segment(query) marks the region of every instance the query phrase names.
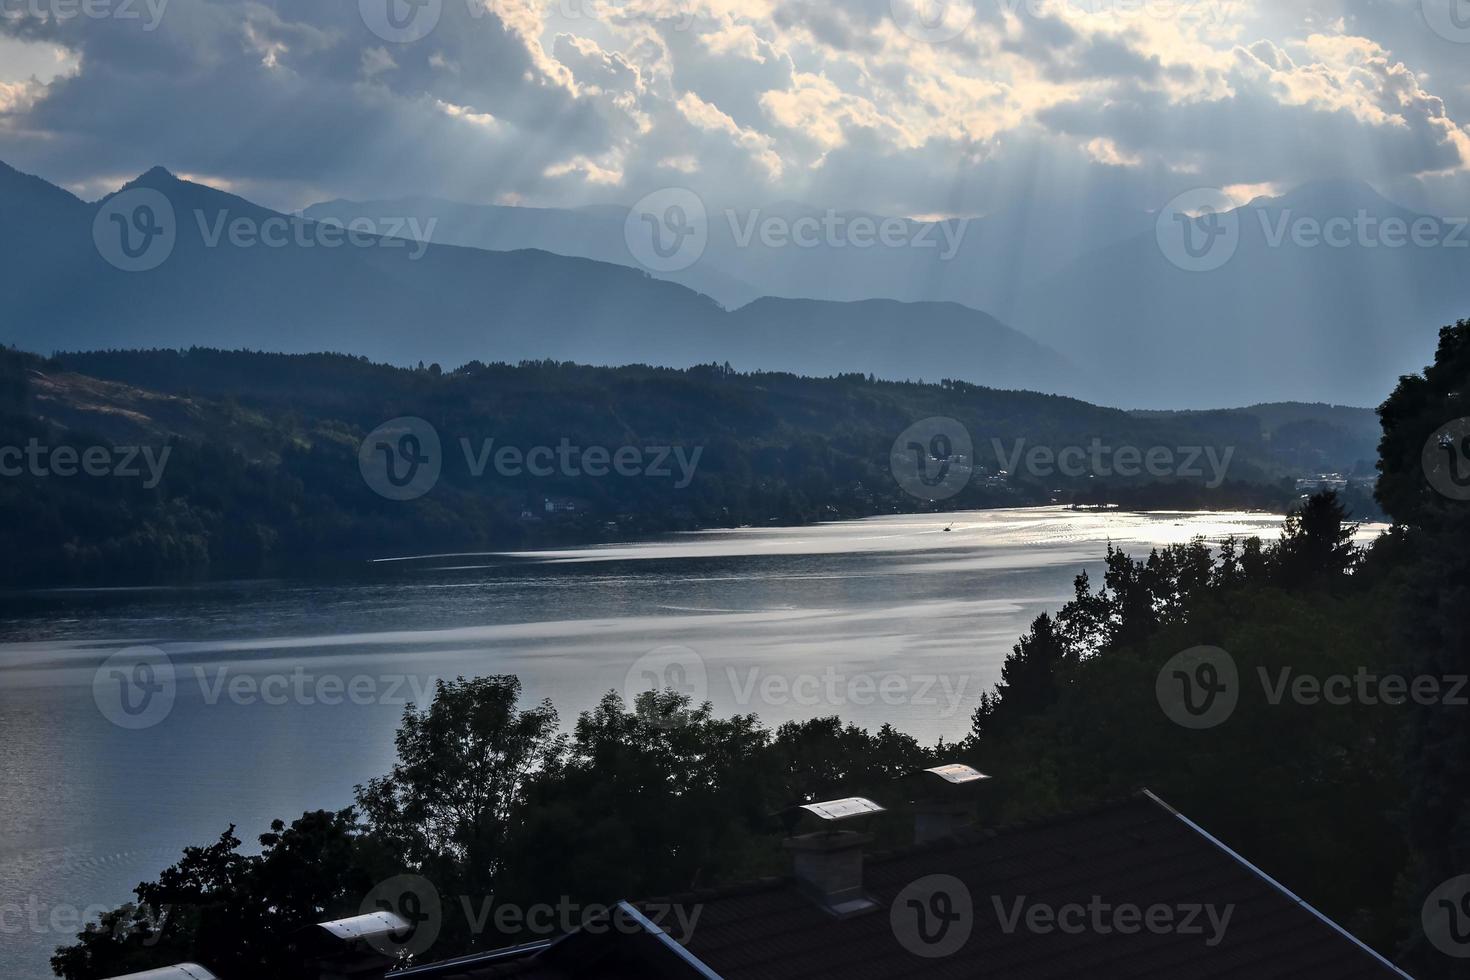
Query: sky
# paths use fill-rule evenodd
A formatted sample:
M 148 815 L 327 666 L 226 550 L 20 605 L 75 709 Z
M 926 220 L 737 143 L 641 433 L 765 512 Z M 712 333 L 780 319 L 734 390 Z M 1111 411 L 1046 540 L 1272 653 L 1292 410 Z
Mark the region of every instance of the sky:
M 286 211 L 328 198 L 378 199 L 418 194 L 475 202 L 537 206 L 626 205 L 665 187 L 686 187 L 721 206 L 758 207 L 785 201 L 906 216 L 983 215 L 1027 199 L 1155 210 L 1192 187 L 1221 188 L 1241 202 L 1320 178 L 1359 178 L 1403 204 L 1450 216 L 1470 208 L 1470 0 L 800 0 L 0 0 L 0 160 L 95 199 L 155 165 Z

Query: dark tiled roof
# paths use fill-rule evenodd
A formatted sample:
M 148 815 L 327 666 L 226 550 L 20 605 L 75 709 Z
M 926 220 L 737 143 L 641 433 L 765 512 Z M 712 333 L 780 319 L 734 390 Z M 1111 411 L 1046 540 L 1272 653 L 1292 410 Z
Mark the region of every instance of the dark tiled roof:
M 1132 800 L 1031 825 L 868 857 L 864 883 L 878 910 L 843 920 L 827 914 L 788 877 L 667 899 L 700 912 L 687 950 L 715 973 L 730 980 L 937 978 L 999 977 L 1038 980 L 1070 978 L 1312 978 L 1347 980 L 1404 976 L 1218 842 L 1153 797 L 1146 794 Z M 1010 916 L 1018 900 L 1055 909 L 1074 903 L 1086 907 L 1096 898 L 1113 906 L 1234 909 L 1215 946 L 1206 942 L 1217 932 L 1203 914 L 1196 921 L 1202 934 L 1172 932 L 1030 931 L 1023 922 L 1007 932 L 996 904 Z M 907 886 L 932 875 L 948 875 L 962 882 L 973 907 L 969 939 L 949 956 L 922 957 L 898 939 L 890 912 Z M 548 953 L 492 970 L 433 975 L 471 980 L 509 976 L 552 980 L 601 974 L 551 967 Z M 646 901 L 637 905 L 650 910 L 664 903 Z

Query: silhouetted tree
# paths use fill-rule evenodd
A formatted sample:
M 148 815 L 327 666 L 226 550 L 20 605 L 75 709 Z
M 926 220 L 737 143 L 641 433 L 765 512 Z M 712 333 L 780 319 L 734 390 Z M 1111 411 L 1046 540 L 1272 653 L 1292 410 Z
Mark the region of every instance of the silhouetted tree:
M 1347 511 L 1335 493 L 1327 492 L 1312 495 L 1304 505 L 1287 516 L 1277 556 L 1278 570 L 1284 582 L 1297 585 L 1328 580 L 1335 581 L 1353 568 L 1362 554 L 1352 544 L 1359 526 L 1349 521 Z
M 1445 679 L 1470 675 L 1470 503 L 1455 496 L 1458 484 L 1470 471 L 1466 425 L 1470 410 L 1470 320 L 1442 330 L 1434 363 L 1420 376 L 1406 376 L 1379 411 L 1383 426 L 1377 492 L 1381 504 L 1403 530 L 1397 553 L 1407 566 L 1397 617 L 1402 660 L 1411 676 Z M 1427 894 L 1441 883 L 1470 871 L 1470 709 L 1441 701 L 1406 705 L 1410 720 L 1403 764 L 1410 780 L 1405 815 L 1418 866 L 1406 878 L 1404 918 L 1411 932 L 1409 950 L 1419 977 L 1463 976 L 1463 966 L 1428 946 L 1422 933 L 1419 911 Z M 1436 436 L 1458 420 L 1461 427 L 1450 429 L 1450 439 Z
M 983 738 L 998 735 L 1024 717 L 1043 713 L 1055 703 L 1066 680 L 1066 671 L 1078 660 L 1075 651 L 1070 650 L 1051 616 L 1043 614 L 1033 622 L 1027 635 L 1020 640 L 1002 666 L 1001 678 L 994 692 L 985 693 L 971 720 L 976 737 Z
M 309 980 L 304 964 L 288 953 L 285 938 L 301 927 L 343 914 L 355 914 L 375 875 L 364 862 L 359 826 L 350 810 L 333 813 L 322 811 L 307 813 L 289 826 L 277 820 L 259 840 L 262 850 L 258 855 L 243 855 L 233 826 L 209 846 L 186 848 L 180 861 L 135 889 L 138 900 L 107 914 L 79 935 L 77 944 L 59 949 L 51 962 L 56 974 L 68 980 L 91 980 L 165 966 L 184 961 L 205 961 L 222 976 L 272 976 L 288 980 Z
M 558 715 L 549 700 L 525 710 L 518 705 L 522 685 L 514 675 L 437 682 L 432 703 L 422 709 L 407 705 L 396 737 L 397 759 L 390 773 L 357 788 L 358 807 L 376 839 L 401 858 L 405 868 L 424 874 L 447 895 L 492 895 L 497 874 L 506 858 L 512 817 L 526 781 L 542 768 L 555 764 L 566 743 L 558 731 Z

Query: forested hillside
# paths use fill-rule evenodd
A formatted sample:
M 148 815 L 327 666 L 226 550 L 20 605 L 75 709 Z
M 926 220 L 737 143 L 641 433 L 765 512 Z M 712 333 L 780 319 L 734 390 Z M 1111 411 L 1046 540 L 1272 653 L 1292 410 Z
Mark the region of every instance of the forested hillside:
M 678 370 L 638 366 L 611 369 L 550 362 L 399 369 L 341 355 L 289 355 L 198 350 L 85 352 L 49 359 L 5 352 L 0 447 L 70 448 L 64 459 L 102 445 L 119 465 L 131 449 L 134 474 L 59 475 L 65 467 L 18 466 L 0 481 L 0 540 L 29 560 L 4 572 L 10 585 L 157 581 L 209 575 L 251 575 L 356 568 L 372 558 L 440 551 L 504 550 L 540 544 L 622 539 L 668 531 L 773 523 L 792 524 L 919 510 L 1071 503 L 1159 508 L 1246 507 L 1284 511 L 1295 499 L 1300 460 L 1275 455 L 1269 429 L 1252 416 L 1142 416 L 1059 397 L 946 382 L 927 386 L 848 375 L 817 379 L 781 374 L 743 374 L 717 366 Z M 936 504 L 909 494 L 894 477 L 890 455 L 904 430 L 934 416 L 959 420 L 973 442 L 973 476 L 961 492 Z M 412 500 L 387 499 L 365 481 L 359 458 L 365 437 L 387 421 L 404 417 L 424 419 L 440 443 L 433 489 Z M 562 467 L 547 475 L 503 471 L 490 454 L 506 447 L 524 452 L 573 447 L 630 448 L 669 476 L 591 476 Z M 1094 445 L 1196 457 L 1193 472 L 1129 476 L 1030 466 L 1030 454 Z M 1352 465 L 1351 441 L 1346 456 L 1311 461 Z M 1354 510 L 1367 515 L 1372 505 L 1360 497 Z

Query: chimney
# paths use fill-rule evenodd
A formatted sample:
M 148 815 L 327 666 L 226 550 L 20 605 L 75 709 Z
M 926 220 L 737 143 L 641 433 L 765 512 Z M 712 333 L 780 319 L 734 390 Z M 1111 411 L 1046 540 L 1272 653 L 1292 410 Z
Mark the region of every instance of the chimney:
M 873 834 L 836 829 L 835 823 L 885 812 L 881 806 L 863 797 L 805 805 L 787 810 L 792 828 L 805 812 L 829 824 L 827 829 L 787 838 L 783 845 L 793 853 L 795 875 L 801 888 L 827 912 L 839 918 L 846 918 L 876 909 L 880 905 L 863 892 L 863 848 L 874 839 Z
M 978 791 L 982 783 L 991 778 L 963 764 L 948 764 L 911 774 L 916 787 L 912 801 L 915 817 L 915 844 L 921 844 L 955 837 L 975 823 Z
M 974 821 L 974 809 L 972 805 L 962 804 L 949 804 L 931 801 L 920 801 L 915 804 L 915 844 L 924 844 L 934 841 L 955 838 L 963 829 L 972 825 Z

